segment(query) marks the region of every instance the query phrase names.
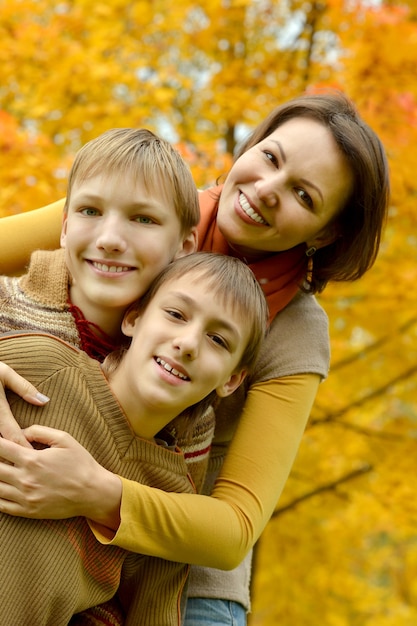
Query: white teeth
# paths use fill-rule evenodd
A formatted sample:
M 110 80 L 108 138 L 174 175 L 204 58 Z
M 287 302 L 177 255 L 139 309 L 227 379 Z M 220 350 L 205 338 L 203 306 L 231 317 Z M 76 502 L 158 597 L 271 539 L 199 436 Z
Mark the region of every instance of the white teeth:
M 118 266 L 103 264 L 104 263 L 93 262 L 93 266 L 99 270 L 104 272 L 115 273 L 119 273 L 129 271 L 131 268 L 127 266 Z
M 175 376 L 176 376 L 184 380 L 189 380 L 189 378 L 174 368 L 169 365 L 169 364 L 159 357 L 156 357 L 156 359 L 157 363 L 163 366 L 165 370 L 166 370 Z
M 245 196 L 241 193 L 239 196 L 239 203 L 244 212 L 255 222 L 267 225 L 268 223 L 257 213 L 254 210 L 250 205 Z

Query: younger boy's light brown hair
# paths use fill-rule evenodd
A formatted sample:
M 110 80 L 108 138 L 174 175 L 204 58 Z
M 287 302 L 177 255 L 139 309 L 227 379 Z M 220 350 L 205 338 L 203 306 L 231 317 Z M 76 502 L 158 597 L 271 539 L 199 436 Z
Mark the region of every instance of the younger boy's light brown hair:
M 147 129 L 123 128 L 115 128 L 107 131 L 84 145 L 77 153 L 69 175 L 66 202 L 63 212 L 67 212 L 73 186 L 97 176 L 106 175 L 125 177 L 129 176 L 140 181 L 151 194 L 160 194 L 161 187 L 172 200 L 176 213 L 181 225 L 181 234 L 187 234 L 198 224 L 200 217 L 198 193 L 190 171 L 184 160 L 171 144 Z
M 246 344 L 236 371 L 243 370 L 249 372 L 253 370 L 267 330 L 269 313 L 265 296 L 251 269 L 237 258 L 210 252 L 197 252 L 177 259 L 168 265 L 156 278 L 144 296 L 128 310 L 136 310 L 138 315 L 142 313 L 162 285 L 186 275 L 191 283 L 204 281 L 209 289 L 213 289 L 213 295 L 220 298 L 225 306 L 231 306 L 233 311 L 237 311 L 243 324 L 248 330 Z M 177 433 L 187 434 L 198 417 L 204 414 L 211 405 L 216 406 L 218 399 L 214 391 L 204 399 L 186 410 L 171 423 L 175 428 Z M 121 349 L 108 355 L 103 364 L 103 372 L 109 378 L 118 366 L 127 347 Z

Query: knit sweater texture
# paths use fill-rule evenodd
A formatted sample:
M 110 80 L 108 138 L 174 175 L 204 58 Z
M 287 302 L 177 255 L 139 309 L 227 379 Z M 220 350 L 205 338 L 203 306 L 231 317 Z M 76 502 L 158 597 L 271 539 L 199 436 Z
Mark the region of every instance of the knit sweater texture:
M 314 297 L 299 294 L 275 318 L 256 370 L 251 379 L 251 386 L 243 408 L 242 398 L 222 404 L 225 411 L 216 430 L 216 445 L 211 448 L 210 479 L 206 487 L 209 491 L 218 470 L 222 467 L 212 491 L 214 498 L 205 498 L 197 495 L 181 494 L 174 496 L 123 479 L 121 523 L 116 534 L 110 536 L 93 524 L 92 528 L 100 541 L 170 559 L 186 559 L 189 563 L 211 565 L 211 569 L 191 568 L 198 573 L 191 581 L 188 590 L 190 595 L 235 600 L 249 608 L 248 569 L 245 565 L 228 573 L 214 568 L 229 568 L 230 555 L 244 555 L 261 534 L 279 498 L 296 454 L 317 389 L 311 375 L 315 374 L 322 379 L 327 376 L 329 364 L 329 344 L 327 316 Z M 31 250 L 36 247 L 53 248 L 59 246 L 59 235 L 64 201 L 62 200 L 39 210 L 3 219 L 0 235 L 0 269 L 4 272 L 21 272 Z M 229 448 L 229 443 L 239 420 L 239 428 Z
M 33 331 L 51 334 L 79 349 L 81 342 L 74 318 L 69 310 L 68 301 L 69 276 L 64 257 L 64 251 L 60 249 L 55 251 L 34 251 L 27 273 L 21 277 L 0 276 L 0 333 L 15 331 Z M 188 465 L 187 470 L 195 489 L 201 490 L 209 458 L 210 446 L 214 431 L 214 417 L 212 411 L 208 411 L 196 421 L 192 435 L 187 437 L 179 437 Z M 142 578 L 140 587 L 143 591 L 146 586 L 149 590 L 146 612 L 149 617 L 138 623 L 149 625 L 165 624 L 166 615 L 161 622 L 157 610 L 151 621 L 149 614 L 152 606 L 159 607 L 161 598 L 170 593 L 169 581 L 170 571 L 166 571 L 163 560 L 149 558 L 141 566 Z M 72 432 L 52 415 L 47 425 Z M 159 585 L 165 590 L 157 599 L 151 591 Z M 87 616 L 83 620 L 80 616 L 72 624 L 87 624 Z M 57 384 L 54 396 L 62 397 L 63 390 Z M 87 436 L 83 445 L 89 449 Z M 42 415 L 47 415 L 51 405 Z M 167 585 L 162 584 L 167 577 Z M 119 473 L 117 468 L 111 471 Z M 24 526 L 24 520 L 18 522 Z M 98 545 L 93 538 L 93 545 Z M 90 409 L 85 408 L 87 415 Z M 187 478 L 187 483 L 190 488 L 190 482 Z M 114 608 L 110 603 L 110 611 Z M 28 376 L 34 373 L 30 370 Z
M 0 333 L 18 330 L 30 330 L 48 333 L 60 338 L 76 347 L 81 348 L 81 339 L 68 303 L 69 287 L 69 274 L 65 262 L 64 249 L 52 251 L 38 250 L 33 253 L 27 273 L 20 277 L 0 276 Z M 184 453 L 188 467 L 197 491 L 201 490 L 206 472 L 215 425 L 213 411 L 208 411 L 205 415 L 201 415 L 194 423 L 192 432 L 183 437 L 181 432 L 177 433 L 179 446 Z
M 0 580 L 1 589 L 0 626 L 66 626 L 74 614 L 110 599 L 119 588 L 119 597 L 126 614 L 126 624 L 149 626 L 180 625 L 180 597 L 188 572 L 186 565 L 133 554 L 114 546 L 104 546 L 95 540 L 85 519 L 78 517 L 62 520 L 32 520 L 1 514 L 0 519 Z M 41 335 L 19 334 L 0 337 L 0 358 L 52 399 L 42 408 L 28 404 L 12 393 L 8 394 L 12 411 L 21 425 L 42 424 L 65 430 L 73 436 L 107 469 L 128 478 L 163 490 L 193 493 L 194 489 L 188 476 L 183 454 L 134 435 L 97 362 L 82 352 L 54 337 Z

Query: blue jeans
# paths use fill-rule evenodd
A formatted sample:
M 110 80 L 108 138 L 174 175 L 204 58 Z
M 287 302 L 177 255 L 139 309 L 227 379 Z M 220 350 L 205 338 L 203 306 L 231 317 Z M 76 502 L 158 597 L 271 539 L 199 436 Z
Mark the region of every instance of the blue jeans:
M 187 601 L 187 607 L 183 626 L 196 626 L 200 625 L 209 626 L 246 626 L 246 609 L 239 603 L 225 600 L 202 598 L 189 598 Z

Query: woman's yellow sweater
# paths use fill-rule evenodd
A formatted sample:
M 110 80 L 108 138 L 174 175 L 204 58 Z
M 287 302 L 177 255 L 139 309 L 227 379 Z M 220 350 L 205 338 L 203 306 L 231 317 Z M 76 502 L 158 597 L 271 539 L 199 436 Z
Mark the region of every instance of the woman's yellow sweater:
M 169 494 L 123 479 L 121 523 L 116 533 L 102 534 L 102 527 L 95 527 L 93 520 L 90 524 L 98 540 L 142 553 L 218 569 L 205 571 L 211 579 L 209 596 L 241 601 L 248 607 L 248 593 L 236 577 L 232 584 L 227 573 L 217 571 L 236 567 L 255 543 L 268 521 L 278 501 L 295 458 L 320 381 L 327 376 L 329 364 L 329 345 L 327 316 L 314 297 L 299 293 L 274 319 L 255 372 L 247 382 L 249 386 L 246 400 L 242 389 L 230 399 L 222 401 L 217 417 L 219 423 L 211 456 L 213 476 L 225 460 L 210 497 L 188 494 Z M 53 248 L 59 246 L 59 232 L 64 201 L 60 201 L 37 211 L 3 219 L 0 223 L 0 271 L 5 272 L 22 272 L 32 247 Z M 206 596 L 207 584 L 197 575 L 190 586 L 189 595 Z

